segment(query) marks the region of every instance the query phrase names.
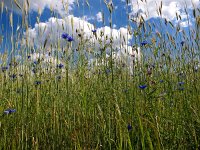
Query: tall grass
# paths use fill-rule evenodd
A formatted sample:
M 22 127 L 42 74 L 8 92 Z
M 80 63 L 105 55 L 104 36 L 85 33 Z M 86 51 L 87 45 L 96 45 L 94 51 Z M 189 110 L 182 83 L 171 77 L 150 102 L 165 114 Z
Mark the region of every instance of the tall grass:
M 74 65 L 68 60 L 74 56 L 66 51 L 48 54 L 55 59 L 54 63 L 45 62 L 45 51 L 36 50 L 41 54 L 35 63 L 28 43 L 19 52 L 13 53 L 15 46 L 15 42 L 12 43 L 12 54 L 8 55 L 9 51 L 5 51 L 1 56 L 2 60 L 0 76 L 0 110 L 2 114 L 0 117 L 0 149 L 112 149 L 199 149 L 200 145 L 200 114 L 199 107 L 200 101 L 199 42 L 199 16 L 194 15 L 196 22 L 195 28 L 189 36 L 185 34 L 185 42 L 180 45 L 180 41 L 176 40 L 168 33 L 159 33 L 152 39 L 152 43 L 140 47 L 143 54 L 140 61 L 133 62 L 131 69 L 127 60 L 119 61 L 114 57 L 112 51 L 114 51 L 111 43 L 111 56 L 106 59 L 105 45 L 102 45 L 101 54 L 98 58 L 98 64 L 94 64 L 93 67 L 88 67 L 88 61 L 84 55 L 84 42 L 80 42 L 79 56 Z M 147 25 L 141 20 L 136 30 L 131 29 L 135 40 L 135 46 L 137 46 L 137 40 L 141 42 L 145 40 L 142 36 Z M 16 112 L 5 113 L 5 109 L 15 109 Z M 107 3 L 111 19 L 112 17 L 112 11 L 111 6 Z M 21 57 L 19 62 L 17 59 L 15 53 L 18 53 Z M 66 49 L 73 49 L 72 45 L 68 44 Z M 64 57 L 63 62 L 59 60 L 62 56 Z M 171 54 L 171 49 L 177 52 Z M 62 62 L 64 66 L 58 66 Z M 112 18 L 110 24 L 112 28 Z M 195 39 L 187 42 L 191 38 Z M 179 35 L 177 31 L 177 40 Z M 130 20 L 127 24 L 131 24 Z M 170 25 L 175 28 L 173 24 Z

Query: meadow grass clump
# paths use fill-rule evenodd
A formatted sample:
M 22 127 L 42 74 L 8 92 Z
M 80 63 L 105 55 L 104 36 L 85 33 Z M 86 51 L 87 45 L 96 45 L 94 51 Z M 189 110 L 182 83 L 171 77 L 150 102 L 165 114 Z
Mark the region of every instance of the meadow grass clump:
M 200 99 L 200 86 L 199 46 L 198 42 L 199 38 L 199 25 L 198 20 L 193 31 L 194 35 L 182 34 L 185 41 L 181 41 L 169 34 L 157 31 L 149 41 L 142 36 L 149 26 L 141 20 L 136 29 L 129 29 L 136 42 L 131 45 L 134 52 L 129 51 L 130 47 L 124 48 L 121 43 L 119 50 L 114 49 L 114 37 L 103 37 L 107 34 L 95 28 L 91 30 L 92 35 L 91 40 L 84 37 L 83 30 L 74 28 L 71 22 L 73 34 L 69 35 L 66 30 L 60 33 L 60 37 L 56 44 L 48 46 L 48 39 L 45 39 L 42 47 L 31 46 L 27 37 L 25 44 L 20 46 L 20 50 L 16 51 L 14 41 L 12 45 L 12 52 L 6 51 L 1 54 L 0 77 L 0 149 L 103 149 L 184 149 L 200 149 L 200 113 L 199 109 Z M 111 18 L 112 18 L 113 4 L 107 3 Z M 177 30 L 171 22 L 167 22 L 177 33 L 177 38 L 180 31 Z M 128 43 L 124 36 L 121 42 Z M 185 39 L 192 39 L 190 42 Z M 44 30 L 39 34 L 44 34 Z M 197 20 L 199 16 L 195 16 Z M 64 46 L 60 43 L 64 42 Z M 153 31 L 148 31 L 153 34 Z

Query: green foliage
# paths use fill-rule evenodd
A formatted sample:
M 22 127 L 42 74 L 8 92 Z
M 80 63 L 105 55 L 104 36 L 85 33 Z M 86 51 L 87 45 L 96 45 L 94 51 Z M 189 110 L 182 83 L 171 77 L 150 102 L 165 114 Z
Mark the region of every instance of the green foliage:
M 70 47 L 70 43 L 64 56 L 66 64 L 63 66 L 57 67 L 50 64 L 44 65 L 41 58 L 36 64 L 27 57 L 31 48 L 27 46 L 22 56 L 23 60 L 14 66 L 10 65 L 9 69 L 0 71 L 0 149 L 94 149 L 98 150 L 111 149 L 117 149 L 121 150 L 132 149 L 200 149 L 200 112 L 199 108 L 200 100 L 200 74 L 199 67 L 193 56 L 199 56 L 198 52 L 192 51 L 193 47 L 186 45 L 176 51 L 180 51 L 177 57 L 172 56 L 168 46 L 174 47 L 175 42 L 171 35 L 166 43 L 161 33 L 157 33 L 160 43 L 144 46 L 142 52 L 151 51 L 142 57 L 140 61 L 135 62 L 131 70 L 125 62 L 115 61 L 112 55 L 107 60 L 105 54 L 107 44 L 101 50 L 101 55 L 97 57 L 98 64 L 88 69 L 88 62 L 84 57 L 82 48 L 86 43 L 82 42 L 79 46 L 79 57 L 76 65 L 72 66 L 68 60 Z M 7 109 L 16 109 L 16 112 L 5 114 L 4 111 Z M 140 30 L 134 32 L 134 37 L 141 37 Z M 173 29 L 175 27 L 172 23 L 168 22 Z M 59 52 L 56 52 L 56 57 L 59 58 Z M 113 13 L 111 5 L 108 9 Z M 47 41 L 46 39 L 43 49 L 46 47 Z M 6 63 L 0 66 L 4 67 Z M 31 69 L 35 66 L 35 70 Z

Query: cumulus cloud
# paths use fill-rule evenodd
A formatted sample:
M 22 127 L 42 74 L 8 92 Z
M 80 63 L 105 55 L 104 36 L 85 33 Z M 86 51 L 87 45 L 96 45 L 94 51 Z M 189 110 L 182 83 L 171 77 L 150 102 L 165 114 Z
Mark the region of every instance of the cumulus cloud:
M 34 28 L 29 28 L 27 32 L 26 33 L 26 37 L 28 40 L 30 45 L 34 45 L 39 48 L 43 46 L 45 41 L 46 41 L 46 47 L 55 46 L 56 46 L 59 40 L 60 44 L 59 47 L 63 48 L 66 44 L 66 40 L 65 40 L 61 38 L 61 34 L 65 32 L 74 37 L 74 47 L 78 46 L 78 45 L 82 39 L 86 40 L 85 45 L 86 43 L 93 44 L 99 48 L 102 44 L 104 45 L 109 44 L 112 39 L 113 46 L 114 48 L 120 45 L 124 45 L 128 43 L 128 41 L 132 38 L 127 29 L 123 27 L 117 30 L 118 29 L 111 29 L 111 28 L 107 26 L 99 28 L 96 29 L 96 33 L 95 34 L 91 31 L 95 29 L 94 25 L 80 18 L 70 15 L 62 19 L 60 19 L 52 17 L 46 22 L 44 22 L 36 23 Z
M 193 4 L 196 8 L 197 7 L 200 5 L 200 1 L 198 0 L 186 0 L 182 1 L 178 0 L 158 0 L 157 1 L 153 0 L 148 0 L 144 1 L 138 0 L 130 0 L 131 11 L 130 15 L 134 18 L 140 18 L 141 15 L 145 20 L 149 19 L 153 17 L 160 17 L 159 10 L 160 5 L 161 7 L 161 1 L 162 1 L 162 7 L 161 11 L 162 13 L 162 17 L 167 19 L 168 20 L 175 21 L 176 17 L 176 13 L 181 16 L 181 17 L 184 22 L 187 18 L 186 12 L 184 10 L 185 8 L 189 9 L 193 9 Z M 184 25 L 186 24 L 184 23 L 183 23 Z
M 61 14 L 66 14 L 67 12 L 65 11 L 69 10 L 68 11 L 72 10 L 73 5 L 75 1 L 76 0 L 15 0 L 17 1 L 15 4 L 14 0 L 0 0 L 0 2 L 3 2 L 7 8 L 11 9 L 19 13 L 21 13 L 24 9 L 28 9 L 28 5 L 31 11 L 38 11 L 38 8 L 41 11 L 43 11 L 45 7 L 49 8 L 50 9 L 56 10 L 57 12 Z M 19 6 L 20 8 L 21 6 L 22 10 L 20 10 Z
M 140 52 L 138 53 L 129 45 L 129 41 L 132 37 L 128 32 L 127 28 L 122 27 L 118 29 L 112 29 L 108 26 L 97 28 L 95 34 L 91 31 L 95 29 L 94 25 L 80 18 L 70 15 L 62 19 L 52 17 L 46 22 L 41 22 L 38 24 L 36 23 L 34 28 L 29 28 L 24 35 L 28 42 L 29 46 L 34 47 L 37 49 L 43 49 L 45 44 L 45 51 L 49 51 L 53 49 L 55 50 L 62 51 L 66 49 L 69 42 L 61 38 L 62 33 L 67 33 L 75 39 L 72 43 L 71 52 L 68 48 L 69 53 L 71 53 L 75 50 L 82 50 L 86 53 L 86 57 L 94 59 L 94 55 L 89 55 L 91 51 L 91 53 L 98 54 L 104 49 L 109 57 L 111 54 L 111 50 L 110 46 L 112 45 L 113 50 L 114 50 L 113 54 L 117 55 L 116 59 L 120 60 L 120 56 L 124 58 L 126 57 L 130 57 L 135 59 L 140 57 Z

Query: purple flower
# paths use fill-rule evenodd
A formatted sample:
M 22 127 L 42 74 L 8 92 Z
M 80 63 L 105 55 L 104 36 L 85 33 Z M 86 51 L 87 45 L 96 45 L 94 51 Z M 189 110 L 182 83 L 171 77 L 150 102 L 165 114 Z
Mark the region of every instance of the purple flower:
M 184 84 L 184 82 L 178 82 L 178 83 L 180 86 Z
M 182 85 L 186 84 L 183 82 L 178 82 L 179 88 L 178 86 L 178 90 L 183 91 L 184 89 L 184 87 Z
M 106 75 L 110 74 L 111 70 L 110 69 L 106 69 L 106 71 L 105 69 Z
M 94 33 L 96 33 L 97 30 L 95 29 L 91 31 Z
M 69 35 L 67 33 L 63 33 L 62 36 L 63 39 L 67 39 Z
M 139 85 L 139 86 L 140 89 L 144 89 L 148 86 L 146 85 Z
M 60 69 L 63 68 L 64 65 L 60 63 L 61 64 L 59 64 L 56 66 Z
M 32 57 L 29 55 L 28 58 L 29 59 Z
M 62 38 L 68 40 L 66 41 L 71 42 L 75 40 L 70 36 L 68 35 L 70 34 L 64 33 L 62 34 Z
M 148 42 L 147 41 L 143 41 L 142 43 L 141 41 L 141 46 L 144 46 L 148 44 Z
M 75 40 L 73 38 L 69 36 L 67 40 L 69 42 L 71 42 Z
M 127 127 L 128 131 L 131 131 L 132 129 L 132 127 L 129 123 Z
M 163 83 L 164 81 L 165 80 L 160 80 L 160 83 Z
M 8 114 L 6 115 L 16 112 L 16 109 L 6 109 L 4 112 L 4 114 Z
M 6 67 L 2 67 L 2 70 L 3 72 L 7 70 L 8 69 L 7 65 Z
M 35 64 L 33 65 L 36 65 L 40 62 L 37 61 L 32 62 Z
M 182 47 L 183 46 L 185 42 L 183 40 L 181 43 Z
M 14 79 L 18 77 L 17 76 L 16 74 L 12 74 L 11 76 L 10 74 L 10 78 Z
M 35 81 L 36 86 L 37 85 L 40 85 L 41 83 L 41 81 Z

